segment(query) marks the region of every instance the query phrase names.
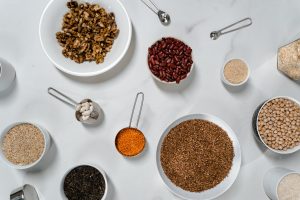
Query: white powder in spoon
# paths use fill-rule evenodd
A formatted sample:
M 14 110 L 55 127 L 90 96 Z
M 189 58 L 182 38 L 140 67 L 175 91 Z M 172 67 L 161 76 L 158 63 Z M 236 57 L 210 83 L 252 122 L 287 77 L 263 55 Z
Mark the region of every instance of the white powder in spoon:
M 279 200 L 300 200 L 300 174 L 294 173 L 293 173 L 284 177 L 280 182 L 278 186 L 277 192 Z

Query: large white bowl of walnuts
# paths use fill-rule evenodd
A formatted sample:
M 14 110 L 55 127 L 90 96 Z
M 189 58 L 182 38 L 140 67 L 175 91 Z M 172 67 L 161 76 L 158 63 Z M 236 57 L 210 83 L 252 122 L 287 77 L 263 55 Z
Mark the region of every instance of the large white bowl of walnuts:
M 80 1 L 70 0 L 66 1 L 56 0 L 51 0 L 45 8 L 41 17 L 39 29 L 39 34 L 42 47 L 47 56 L 56 67 L 67 74 L 84 77 L 99 75 L 109 70 L 118 64 L 124 56 L 129 48 L 132 34 L 132 27 L 130 19 L 126 10 L 119 0 L 90 0 Z

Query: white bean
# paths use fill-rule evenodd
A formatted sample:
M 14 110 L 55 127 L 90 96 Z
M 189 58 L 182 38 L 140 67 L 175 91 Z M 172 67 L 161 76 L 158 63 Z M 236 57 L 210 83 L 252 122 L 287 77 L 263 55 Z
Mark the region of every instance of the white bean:
M 82 116 L 82 120 L 84 121 L 88 120 L 90 116 Z
M 86 102 L 81 105 L 85 106 L 89 107 L 89 102 Z
M 87 110 L 86 109 L 85 107 L 81 107 L 80 112 L 81 113 L 82 113 Z
M 81 114 L 84 116 L 90 116 L 90 115 L 92 111 L 89 110 L 84 112 Z
M 90 106 L 89 110 L 92 111 L 94 110 L 94 107 L 92 106 Z

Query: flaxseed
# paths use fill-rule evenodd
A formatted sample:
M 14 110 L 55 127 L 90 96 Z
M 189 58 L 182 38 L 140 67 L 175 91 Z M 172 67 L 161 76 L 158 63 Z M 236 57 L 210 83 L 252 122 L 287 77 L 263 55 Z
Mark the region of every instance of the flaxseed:
M 163 170 L 169 179 L 177 186 L 187 191 L 194 192 L 201 192 L 213 188 L 224 180 L 228 175 L 232 165 L 234 154 L 233 146 L 232 142 L 225 131 L 215 124 L 211 122 L 203 120 L 194 119 L 192 120 L 185 121 L 170 130 L 170 131 L 164 140 L 161 149 L 161 157 L 160 157 Z

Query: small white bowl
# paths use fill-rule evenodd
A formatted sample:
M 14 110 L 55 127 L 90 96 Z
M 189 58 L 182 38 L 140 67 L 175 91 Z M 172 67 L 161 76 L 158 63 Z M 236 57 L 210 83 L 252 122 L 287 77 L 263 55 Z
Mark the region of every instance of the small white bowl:
M 248 71 L 248 73 L 246 78 L 243 82 L 236 84 L 230 82 L 225 78 L 224 71 L 226 64 L 230 61 L 234 59 L 236 58 L 233 58 L 233 59 L 227 60 L 221 69 L 221 80 L 227 85 L 232 87 L 236 87 L 244 85 L 249 79 L 251 72 L 249 66 L 247 62 L 241 59 L 238 59 L 242 61 L 246 64 Z
M 1 147 L 0 154 L 0 159 L 3 163 L 12 168 L 17 169 L 24 170 L 34 168 L 45 156 L 49 150 L 50 149 L 51 139 L 49 134 L 47 130 L 40 126 L 36 124 L 29 122 L 17 122 L 15 123 L 14 123 L 5 128 L 1 133 L 0 138 L 0 149 Z M 5 136 L 10 129 L 21 124 L 31 124 L 38 128 L 43 135 L 45 144 L 44 150 L 42 154 L 38 160 L 28 165 L 17 165 L 10 162 L 5 156 L 2 150 L 3 142 Z
M 193 62 L 193 63 L 189 72 L 186 77 L 186 78 L 183 79 L 177 84 L 176 81 L 170 82 L 164 81 L 160 79 L 152 73 L 148 64 L 148 54 L 149 54 L 147 50 L 147 56 L 146 60 L 147 68 L 149 71 L 152 77 L 157 81 L 164 84 L 172 85 L 179 85 L 184 81 L 188 79 L 193 70 L 194 66 L 194 58 L 193 54 L 194 52 L 192 49 L 192 56 L 191 54 Z M 181 39 L 177 38 L 178 37 L 166 36 L 167 37 L 171 37 L 179 40 L 183 42 L 187 45 L 192 48 L 191 46 Z M 150 47 L 158 41 L 160 40 L 158 40 L 153 43 L 153 44 L 148 47 Z
M 287 149 L 286 151 L 282 150 L 277 150 L 270 147 L 265 143 L 261 137 L 260 133 L 259 132 L 258 125 L 258 121 L 259 115 L 263 107 L 269 102 L 275 99 L 281 98 L 290 100 L 294 102 L 300 106 L 300 104 L 297 100 L 290 97 L 284 96 L 278 96 L 273 98 L 272 98 L 264 102 L 262 106 L 260 108 L 257 116 L 256 123 L 256 129 L 260 140 L 267 148 L 273 152 L 280 154 L 291 154 L 296 152 L 300 150 L 300 145 L 297 146 L 291 149 Z
M 95 0 L 85 0 L 84 2 L 101 4 L 99 5 L 104 8 L 109 12 L 113 12 L 115 15 L 117 26 L 120 31 L 118 36 L 114 42 L 113 46 L 111 50 L 105 58 L 104 62 L 100 64 L 96 64 L 95 62 L 86 62 L 79 64 L 72 60 L 63 56 L 62 52 L 62 48 L 59 44 L 56 38 L 56 33 L 62 30 L 61 29 L 64 14 L 68 12 L 67 1 L 57 0 L 51 0 L 48 4 L 44 10 L 40 20 L 39 31 L 40 42 L 45 53 L 50 60 L 57 68 L 66 73 L 75 76 L 85 77 L 94 76 L 101 74 L 113 68 L 119 63 L 126 53 L 130 45 L 132 34 L 132 27 L 130 19 L 128 14 L 125 8 L 122 3 L 118 0 L 110 1 L 112 0 L 103 0 L 99 1 Z
M 274 200 L 278 200 L 278 187 L 280 183 L 283 178 L 290 174 L 300 174 L 296 172 L 291 170 L 279 167 L 275 168 L 273 168 L 268 171 L 264 176 L 263 180 L 263 184 L 264 190 L 266 194 L 270 199 Z
M 97 166 L 89 164 L 82 164 L 78 165 L 69 169 L 64 175 L 61 182 L 60 186 L 61 194 L 63 200 L 68 200 L 66 196 L 65 197 L 64 188 L 64 181 L 69 172 L 74 169 L 81 166 L 89 166 L 94 168 L 98 170 L 102 175 L 104 179 L 105 183 L 105 191 L 103 196 L 101 200 L 106 200 L 108 192 L 108 183 L 105 171 L 101 168 Z

